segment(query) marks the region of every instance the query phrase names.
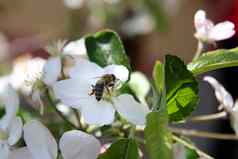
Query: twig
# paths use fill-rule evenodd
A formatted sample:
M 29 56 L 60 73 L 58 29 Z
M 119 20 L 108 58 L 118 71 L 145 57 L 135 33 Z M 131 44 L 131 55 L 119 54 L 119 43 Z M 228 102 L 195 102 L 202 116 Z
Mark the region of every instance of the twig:
M 63 113 L 56 108 L 58 107 L 56 107 L 54 102 L 51 97 L 48 90 L 46 92 L 46 98 L 49 104 L 61 118 L 69 125 L 73 128 L 78 129 L 80 129 L 78 127 L 67 119 L 67 117 L 65 117 Z
M 174 140 L 182 144 L 188 148 L 193 150 L 196 151 L 199 156 L 202 156 L 206 158 L 207 159 L 215 159 L 213 157 L 204 152 L 193 145 L 182 139 L 174 135 L 172 136 L 173 140 Z
M 171 131 L 177 134 L 178 134 L 186 136 L 191 136 L 203 138 L 219 139 L 222 140 L 238 140 L 238 136 L 231 134 L 214 133 L 212 132 L 200 131 L 191 129 L 175 128 L 171 128 Z
M 203 115 L 192 117 L 187 121 L 196 122 L 204 122 L 208 121 L 215 120 L 223 118 L 227 116 L 227 114 L 224 110 L 223 112 L 216 113 L 207 115 Z

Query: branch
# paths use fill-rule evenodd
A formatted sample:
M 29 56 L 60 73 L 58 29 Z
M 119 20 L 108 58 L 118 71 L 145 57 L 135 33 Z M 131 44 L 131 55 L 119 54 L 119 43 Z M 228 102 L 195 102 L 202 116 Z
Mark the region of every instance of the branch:
M 203 138 L 219 139 L 222 140 L 238 140 L 238 136 L 231 134 L 227 134 L 215 133 L 203 131 L 200 131 L 191 129 L 175 128 L 171 128 L 171 131 L 177 134 L 183 135 L 186 136 L 191 136 Z
M 192 117 L 189 119 L 189 121 L 194 122 L 204 122 L 214 120 L 221 119 L 227 116 L 227 114 L 224 110 L 223 112 L 216 113 L 207 115 L 203 115 Z
M 180 138 L 174 135 L 172 136 L 173 140 L 174 140 L 182 144 L 188 148 L 193 150 L 196 151 L 196 152 L 199 156 L 204 157 L 207 159 L 215 159 L 209 155 L 196 147 L 195 146 Z

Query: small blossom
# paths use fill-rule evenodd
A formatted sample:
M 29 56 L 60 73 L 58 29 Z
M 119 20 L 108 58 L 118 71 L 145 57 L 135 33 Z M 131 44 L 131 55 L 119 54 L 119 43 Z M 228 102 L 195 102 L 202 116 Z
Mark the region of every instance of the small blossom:
M 37 57 L 38 58 L 24 57 L 23 59 L 19 59 L 14 65 L 13 70 L 11 74 L 9 79 L 9 83 L 16 89 L 22 91 L 24 94 L 29 95 L 32 93 L 33 85 L 34 87 L 35 82 L 41 78 L 44 65 L 46 61 L 44 59 Z
M 11 153 L 10 159 L 56 159 L 58 155 L 58 147 L 54 137 L 48 129 L 41 123 L 38 121 L 34 120 L 29 122 L 24 125 L 24 139 L 27 146 L 16 150 Z M 65 132 L 59 141 L 59 147 L 62 155 L 64 159 L 77 159 L 75 158 L 84 159 L 96 159 L 100 151 L 100 143 L 95 137 L 78 130 L 74 130 Z M 37 137 L 34 135 L 37 134 Z
M 4 104 L 6 110 L 6 114 L 0 120 L 0 159 L 8 159 L 9 156 L 11 151 L 10 148 L 12 146 L 16 144 L 20 138 L 22 133 L 22 128 L 23 126 L 21 118 L 15 116 L 18 109 L 19 103 L 19 98 L 17 94 L 13 88 L 9 85 L 7 85 L 3 94 L 1 92 L 0 96 L 1 100 Z
M 217 99 L 221 105 L 221 107 L 225 109 L 227 111 L 231 111 L 234 106 L 234 101 L 232 97 L 228 91 L 214 78 L 210 76 L 205 76 L 204 79 L 204 81 L 206 81 L 213 87 L 215 91 L 215 95 Z
M 126 82 L 129 76 L 129 72 L 126 67 L 119 65 L 110 65 L 106 67 L 102 68 L 96 64 L 88 61 L 89 60 L 80 60 L 70 72 L 70 79 L 59 81 L 54 84 L 53 88 L 56 98 L 60 99 L 65 105 L 75 108 L 80 110 L 84 119 L 86 123 L 90 124 L 103 125 L 113 123 L 115 110 L 117 110 L 122 117 L 126 118 L 130 122 L 140 125 L 144 125 L 145 121 L 145 117 L 149 110 L 147 106 L 143 104 L 138 103 L 132 96 L 128 94 L 124 94 L 117 96 L 117 88 L 113 88 L 111 92 L 104 91 L 102 99 L 100 101 L 96 100 L 95 95 L 89 95 L 92 91 L 92 85 L 96 86 L 95 85 L 98 80 L 104 75 L 108 74 L 112 74 L 118 79 L 122 82 Z
M 235 29 L 235 27 L 233 23 L 229 21 L 222 22 L 215 25 L 214 24 L 212 21 L 206 18 L 206 14 L 205 11 L 201 10 L 200 10 L 196 12 L 194 18 L 194 23 L 196 31 L 197 32 L 193 35 L 199 40 L 200 40 L 204 42 L 213 43 L 216 41 L 224 40 L 229 38 L 233 36 L 235 33 L 234 27 Z
M 232 128 L 233 128 L 237 136 L 238 134 L 238 102 L 236 99 L 235 103 L 231 95 L 215 78 L 209 76 L 205 76 L 207 77 L 204 77 L 204 80 L 208 82 L 214 88 L 216 97 L 218 101 L 219 101 L 221 105 L 220 105 L 229 115 L 230 120 Z

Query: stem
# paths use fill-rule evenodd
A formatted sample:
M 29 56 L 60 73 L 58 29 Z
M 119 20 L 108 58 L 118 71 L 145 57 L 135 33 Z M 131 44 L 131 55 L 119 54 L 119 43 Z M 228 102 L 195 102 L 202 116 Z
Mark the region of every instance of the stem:
M 199 39 L 198 42 L 198 44 L 197 49 L 192 61 L 194 61 L 199 58 L 199 57 L 203 50 L 204 46 L 203 45 L 203 41 L 202 43 Z
M 67 117 L 65 117 L 63 113 L 57 109 L 57 106 L 56 108 L 55 104 L 50 95 L 49 90 L 47 90 L 46 93 L 46 98 L 49 104 L 61 118 L 69 125 L 73 128 L 78 129 L 78 127 L 67 119 Z
M 227 116 L 227 114 L 224 110 L 223 112 L 213 113 L 215 114 L 203 115 L 197 116 L 190 118 L 190 120 L 188 121 L 195 122 L 204 122 L 214 120 L 221 119 Z
M 172 136 L 173 140 L 174 140 L 182 144 L 188 148 L 193 150 L 197 152 L 198 155 L 202 157 L 202 156 L 206 158 L 207 159 L 215 159 L 209 155 L 196 147 L 195 146 L 180 138 L 174 135 Z
M 219 139 L 222 140 L 238 140 L 238 136 L 231 134 L 227 134 L 215 133 L 203 131 L 200 131 L 191 129 L 175 128 L 171 128 L 171 131 L 177 134 L 180 134 L 186 136 L 191 136 L 203 138 Z
M 79 112 L 75 109 L 73 109 L 73 111 L 77 120 L 78 124 L 78 128 L 81 129 L 83 128 L 83 125 L 82 125 Z

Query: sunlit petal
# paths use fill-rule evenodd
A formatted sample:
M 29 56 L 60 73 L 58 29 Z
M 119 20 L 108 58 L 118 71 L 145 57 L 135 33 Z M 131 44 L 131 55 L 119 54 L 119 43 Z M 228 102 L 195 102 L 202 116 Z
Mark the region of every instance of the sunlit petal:
M 13 119 L 10 125 L 9 129 L 9 133 L 8 144 L 12 146 L 17 143 L 20 138 L 21 138 L 23 125 L 22 121 L 20 117 L 16 117 L 18 118 Z
M 89 61 L 84 59 L 80 59 L 82 60 L 77 60 L 76 65 L 70 70 L 69 75 L 72 78 L 80 78 L 82 80 L 91 80 L 101 77 L 103 74 L 104 73 L 103 68 L 102 68 L 95 63 Z
M 61 61 L 60 57 L 51 57 L 51 59 L 50 57 L 44 66 L 43 73 L 43 80 L 45 84 L 49 86 L 56 82 L 59 76 L 60 76 L 61 70 Z
M 112 74 L 116 76 L 116 78 L 123 82 L 127 81 L 129 76 L 129 72 L 127 68 L 125 66 L 121 65 L 109 65 L 104 68 L 105 72 L 105 74 Z
M 59 147 L 60 145 L 60 149 L 64 158 L 65 159 L 96 159 L 100 151 L 100 144 L 98 140 L 93 136 L 85 133 L 81 131 L 80 131 L 75 130 L 71 131 L 64 133 L 60 140 Z
M 209 34 L 209 39 L 214 39 L 216 41 L 223 40 L 227 39 L 231 37 L 235 34 L 235 29 L 234 31 L 235 26 L 232 22 L 226 21 L 225 22 L 219 23 L 212 28 Z
M 54 93 L 57 99 L 60 99 L 63 104 L 76 108 L 80 107 L 82 101 L 87 100 L 91 97 L 88 95 L 91 91 L 90 84 L 85 81 L 76 78 L 70 79 L 60 81 L 55 83 L 53 86 Z
M 114 105 L 116 109 L 119 113 L 119 114 L 130 122 L 137 125 L 143 125 L 145 124 L 146 116 L 149 112 L 149 108 L 146 105 L 138 103 L 131 95 L 127 94 L 123 94 L 118 97 L 115 97 L 114 100 Z
M 34 120 L 29 122 L 25 125 L 24 126 L 23 131 L 24 129 L 24 139 L 26 144 L 34 159 L 56 159 L 57 155 L 57 144 L 54 138 L 48 129 L 42 124 L 38 121 Z
M 93 96 L 90 100 L 84 100 L 81 102 L 82 104 L 80 109 L 83 117 L 86 123 L 90 124 L 101 125 L 105 125 L 109 124 L 113 122 L 114 118 L 115 111 L 111 103 L 110 103 L 106 101 L 102 100 L 98 102 Z

